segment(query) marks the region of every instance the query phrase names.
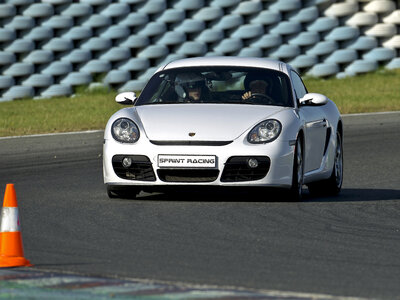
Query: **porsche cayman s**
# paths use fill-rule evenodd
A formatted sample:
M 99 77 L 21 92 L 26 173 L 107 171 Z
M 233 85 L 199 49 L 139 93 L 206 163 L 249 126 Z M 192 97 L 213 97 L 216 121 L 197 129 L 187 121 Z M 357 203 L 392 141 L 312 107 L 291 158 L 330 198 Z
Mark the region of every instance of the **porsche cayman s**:
M 116 96 L 116 101 L 127 106 L 111 116 L 105 128 L 103 152 L 103 176 L 109 197 L 135 197 L 140 191 L 171 186 L 177 189 L 183 186 L 211 186 L 276 187 L 285 189 L 291 200 L 301 200 L 304 185 L 308 186 L 310 192 L 322 192 L 326 194 L 337 194 L 341 189 L 343 177 L 343 127 L 340 114 L 334 102 L 321 94 L 309 92 L 295 69 L 283 62 L 261 58 L 221 57 L 203 57 L 177 60 L 159 68 L 143 89 L 139 97 L 133 92 L 122 92 Z

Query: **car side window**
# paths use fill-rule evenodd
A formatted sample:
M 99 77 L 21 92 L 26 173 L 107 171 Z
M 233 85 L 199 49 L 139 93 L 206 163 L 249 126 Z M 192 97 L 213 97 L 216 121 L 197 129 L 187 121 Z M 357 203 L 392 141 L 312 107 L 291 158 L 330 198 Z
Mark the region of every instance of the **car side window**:
M 293 84 L 296 95 L 296 98 L 299 99 L 303 97 L 303 96 L 307 94 L 307 90 L 303 83 L 303 82 L 300 77 L 296 72 L 292 71 L 291 74 Z

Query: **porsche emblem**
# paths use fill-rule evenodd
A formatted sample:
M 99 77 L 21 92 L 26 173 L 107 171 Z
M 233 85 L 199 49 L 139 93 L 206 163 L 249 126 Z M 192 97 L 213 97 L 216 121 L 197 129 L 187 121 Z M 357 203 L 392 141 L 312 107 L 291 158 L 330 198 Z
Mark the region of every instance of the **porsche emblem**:
M 188 136 L 189 135 L 191 137 L 195 136 L 196 133 L 194 132 L 189 132 Z

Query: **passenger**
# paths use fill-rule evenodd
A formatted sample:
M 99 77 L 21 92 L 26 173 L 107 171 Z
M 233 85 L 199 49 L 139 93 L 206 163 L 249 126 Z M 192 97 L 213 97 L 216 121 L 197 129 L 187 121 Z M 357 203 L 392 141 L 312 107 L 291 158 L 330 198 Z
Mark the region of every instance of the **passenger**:
M 210 96 L 209 94 L 209 90 L 206 85 L 206 79 L 196 74 L 190 73 L 184 73 L 182 74 L 178 74 L 175 80 L 176 85 L 175 90 L 179 97 L 182 101 L 187 102 L 203 102 L 209 100 Z

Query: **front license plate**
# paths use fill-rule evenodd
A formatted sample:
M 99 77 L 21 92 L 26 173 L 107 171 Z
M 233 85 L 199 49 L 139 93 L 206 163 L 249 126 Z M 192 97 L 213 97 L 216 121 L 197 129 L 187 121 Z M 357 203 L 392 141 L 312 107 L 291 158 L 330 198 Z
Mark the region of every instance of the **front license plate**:
M 161 168 L 165 167 L 174 168 L 216 168 L 216 156 L 212 155 L 158 155 L 158 166 Z

